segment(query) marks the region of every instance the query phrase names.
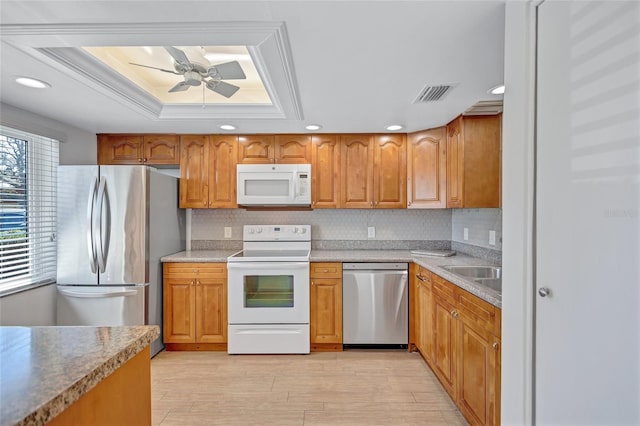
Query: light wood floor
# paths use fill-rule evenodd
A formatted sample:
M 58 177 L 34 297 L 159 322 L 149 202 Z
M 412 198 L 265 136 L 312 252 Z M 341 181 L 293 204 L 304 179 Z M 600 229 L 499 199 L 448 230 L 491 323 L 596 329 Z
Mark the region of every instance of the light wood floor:
M 430 370 L 418 354 L 399 350 L 353 350 L 337 353 L 314 353 L 307 355 L 231 355 L 221 352 L 161 352 L 151 361 L 153 425 L 408 425 L 467 425 L 464 419 Z

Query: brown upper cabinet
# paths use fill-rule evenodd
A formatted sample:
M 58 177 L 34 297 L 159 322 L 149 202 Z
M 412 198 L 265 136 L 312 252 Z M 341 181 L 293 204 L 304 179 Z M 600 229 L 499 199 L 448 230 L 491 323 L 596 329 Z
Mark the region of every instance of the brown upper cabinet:
M 180 184 L 180 208 L 236 208 L 236 187 L 237 137 L 233 135 L 186 135 L 181 137 Z
M 407 208 L 446 208 L 446 127 L 440 127 L 414 133 L 408 135 L 407 174 Z
M 500 206 L 500 167 L 501 145 L 501 114 L 490 116 L 460 116 L 447 125 L 447 197 L 446 208 L 496 208 Z
M 180 148 L 178 135 L 168 134 L 151 134 L 147 135 L 135 134 L 97 134 L 98 142 L 98 164 L 105 165 L 127 165 L 138 164 L 161 165 L 178 165 Z
M 307 164 L 311 163 L 311 139 L 310 135 L 294 134 L 288 135 L 250 135 L 238 137 L 238 164 L 269 164 L 273 163 L 292 164 Z
M 379 135 L 374 137 L 374 166 L 373 171 L 374 175 L 373 184 L 373 207 L 378 208 L 406 208 L 406 196 L 407 192 L 406 181 L 406 138 L 404 134 L 393 134 L 391 135 Z
M 341 171 L 342 183 L 340 208 L 406 208 L 406 140 L 403 134 L 385 135 L 370 135 L 353 134 L 341 136 Z
M 372 188 L 373 182 L 373 136 L 361 134 L 340 135 L 341 163 L 341 176 L 342 180 L 341 193 L 341 200 L 340 207 L 347 208 L 373 208 L 373 202 L 372 198 L 373 194 Z
M 338 208 L 340 204 L 340 187 L 341 182 L 340 161 L 340 151 L 339 136 L 335 135 L 314 135 L 312 138 L 312 152 L 311 156 L 312 172 L 312 208 Z

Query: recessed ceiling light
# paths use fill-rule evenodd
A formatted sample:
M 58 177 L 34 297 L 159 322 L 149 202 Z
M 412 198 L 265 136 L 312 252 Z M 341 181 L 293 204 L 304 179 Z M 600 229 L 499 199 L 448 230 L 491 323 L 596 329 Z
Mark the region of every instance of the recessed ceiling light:
M 319 130 L 322 126 L 315 124 L 310 124 L 305 126 L 305 128 L 308 130 Z
M 505 90 L 505 86 L 504 85 L 500 85 L 492 88 L 488 91 L 488 93 L 496 95 L 504 94 Z
M 236 128 L 236 126 L 229 124 L 225 124 L 218 126 L 223 130 L 235 130 Z
M 39 80 L 31 78 L 25 77 L 18 77 L 15 81 L 19 84 L 20 84 L 27 87 L 36 88 L 48 88 L 52 86 L 49 83 Z
M 386 127 L 386 130 L 391 131 L 395 131 L 403 129 L 403 126 L 401 125 L 393 124 L 395 125 L 390 125 Z

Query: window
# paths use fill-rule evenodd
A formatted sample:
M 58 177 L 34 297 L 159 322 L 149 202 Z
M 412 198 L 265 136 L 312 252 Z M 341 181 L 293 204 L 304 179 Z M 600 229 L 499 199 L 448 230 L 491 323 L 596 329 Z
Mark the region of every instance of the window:
M 56 187 L 58 160 L 58 141 L 18 131 L 0 126 L 0 294 L 6 294 L 27 286 L 54 282 L 56 274 Z

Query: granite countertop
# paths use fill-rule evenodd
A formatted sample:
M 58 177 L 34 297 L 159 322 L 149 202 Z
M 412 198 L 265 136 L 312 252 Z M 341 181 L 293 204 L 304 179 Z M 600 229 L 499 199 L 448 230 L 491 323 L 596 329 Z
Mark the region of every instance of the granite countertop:
M 140 352 L 159 336 L 159 326 L 95 327 L 0 327 L 0 425 L 41 425 L 54 418 L 117 369 Z
M 492 261 L 458 253 L 449 257 L 427 256 L 413 254 L 411 250 L 311 250 L 310 261 L 315 262 L 414 262 L 493 305 L 501 309 L 501 293 L 481 284 L 454 274 L 440 267 L 447 265 L 484 265 L 501 266 Z M 238 252 L 238 250 L 194 250 L 176 253 L 162 258 L 162 262 L 226 262 L 228 256 Z
M 448 257 L 416 255 L 409 250 L 312 250 L 310 257 L 311 262 L 413 262 L 427 269 L 463 289 L 497 307 L 501 309 L 501 293 L 472 280 L 463 278 L 444 269 L 440 266 L 459 265 L 482 265 L 501 266 L 491 261 L 458 253 L 453 256 Z
M 241 250 L 192 250 L 190 251 L 184 251 L 162 257 L 160 262 L 197 262 L 195 263 L 204 262 L 226 262 L 228 257 L 240 251 Z

